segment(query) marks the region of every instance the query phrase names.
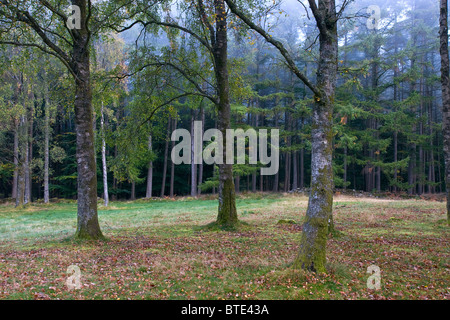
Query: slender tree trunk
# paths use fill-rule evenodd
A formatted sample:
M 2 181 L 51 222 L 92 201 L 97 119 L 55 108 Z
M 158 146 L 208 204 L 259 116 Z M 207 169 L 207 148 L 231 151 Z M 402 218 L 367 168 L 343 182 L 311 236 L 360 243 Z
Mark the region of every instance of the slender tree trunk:
M 147 183 L 146 194 L 146 198 L 150 198 L 152 197 L 153 177 L 153 161 L 149 161 L 147 175 Z M 151 151 L 152 149 L 152 136 L 150 133 L 148 140 L 148 150 Z
M 344 171 L 343 176 L 343 189 L 346 190 L 347 180 L 347 146 L 345 146 L 344 149 L 344 160 L 343 167 Z
M 305 186 L 304 182 L 305 178 L 304 165 L 304 146 L 303 146 L 300 151 L 300 180 L 299 185 L 302 190 Z M 304 127 L 304 119 L 302 116 L 301 120 L 302 130 Z M 302 143 L 303 145 L 303 141 L 301 141 Z
M 398 161 L 398 134 L 397 130 L 394 130 L 393 142 L 394 146 L 394 163 L 397 163 Z M 394 167 L 394 182 L 393 191 L 396 192 L 397 190 L 398 172 L 398 166 Z
M 114 191 L 114 192 L 111 197 L 113 201 L 116 201 L 117 199 L 117 180 L 113 175 L 113 183 L 112 188 Z M 114 158 L 117 158 L 118 154 L 118 149 L 116 144 L 114 147 Z
M 136 200 L 136 194 L 135 181 L 132 181 L 131 184 L 131 195 L 130 200 Z
M 24 155 L 23 164 L 24 194 L 24 198 L 23 203 L 25 204 L 29 203 L 30 197 L 30 195 L 29 190 L 30 192 L 29 184 L 30 180 L 29 161 L 29 142 L 28 119 L 25 120 L 24 147 Z
M 252 192 L 254 192 L 255 194 L 256 190 L 257 177 L 256 170 L 253 174 L 252 172 Z M 254 121 L 253 125 L 255 129 L 255 131 L 258 126 L 258 114 L 254 114 L 254 118 L 253 116 Z M 258 105 L 257 106 L 258 108 Z
M 169 116 L 167 127 L 168 125 L 167 130 L 164 155 L 163 171 L 162 178 L 161 192 L 160 196 L 161 198 L 164 197 L 165 191 L 165 187 L 167 172 L 168 149 L 169 143 L 170 130 L 171 124 L 171 120 Z
M 261 192 L 265 191 L 264 190 L 264 177 L 263 175 L 259 175 L 260 191 Z M 260 116 L 260 120 L 259 124 L 260 126 L 264 126 L 264 114 L 261 114 Z
M 17 198 L 18 181 L 19 167 L 18 169 L 19 159 L 19 122 L 18 120 L 14 120 L 14 128 L 15 126 L 14 133 L 14 148 L 13 152 L 14 160 L 13 158 L 14 168 L 13 178 L 12 189 L 12 198 L 15 199 Z
M 50 129 L 50 106 L 49 91 L 48 93 L 49 86 L 48 81 L 47 74 L 46 71 L 44 75 L 45 79 L 44 98 L 45 102 L 44 131 L 44 203 L 49 203 L 50 194 L 49 191 L 49 151 Z
M 197 190 L 197 194 L 199 195 L 201 194 L 201 190 L 200 185 L 202 184 L 203 180 L 203 171 L 204 167 L 203 166 L 203 162 L 201 162 L 198 166 L 198 173 Z M 202 137 L 203 137 L 204 130 L 205 114 L 204 109 L 202 104 L 200 111 L 201 116 L 200 117 L 202 124 L 202 131 L 201 129 Z
M 278 192 L 279 184 L 279 172 L 278 170 L 274 177 L 273 188 L 272 187 L 273 192 Z M 275 118 L 275 128 L 278 128 L 278 115 L 276 112 L 274 116 Z
M 292 156 L 292 169 L 293 174 L 292 189 L 295 190 L 298 188 L 298 151 L 294 150 Z M 295 119 L 294 122 L 293 128 L 297 133 L 298 127 L 298 119 Z M 293 139 L 292 144 L 294 144 L 295 146 L 296 140 L 296 136 L 294 135 L 292 139 Z
M 17 193 L 15 207 L 22 206 L 26 203 L 24 201 L 26 185 L 25 181 L 26 181 L 25 177 L 26 167 L 27 148 L 28 144 L 26 140 L 27 131 L 26 128 L 26 116 L 21 116 L 20 122 L 18 130 L 19 142 L 18 150 L 19 158 L 18 174 L 17 189 Z
M 441 75 L 442 95 L 443 109 L 442 107 L 443 121 L 444 151 L 445 167 L 445 181 L 447 196 L 447 221 L 450 226 L 450 95 L 449 62 L 448 39 L 448 5 L 447 0 L 440 0 L 440 44 L 441 66 Z
M 25 199 L 26 203 L 32 203 L 32 166 L 31 166 L 33 158 L 33 136 L 34 114 L 34 95 L 30 87 L 29 99 L 30 107 L 29 113 L 28 136 L 28 147 L 27 145 L 28 153 L 27 165 L 26 184 L 27 186 L 25 194 Z
M 195 116 L 196 112 L 192 108 L 191 111 L 191 180 L 191 190 L 190 194 L 192 198 L 197 196 L 197 165 L 194 160 L 195 158 L 195 152 L 194 145 L 195 147 L 194 141 L 195 143 L 194 132 Z
M 109 203 L 108 186 L 107 171 L 106 154 L 105 131 L 104 126 L 105 126 L 104 121 L 104 109 L 103 102 L 102 100 L 101 113 L 101 120 L 102 148 L 101 152 L 102 156 L 102 168 L 103 176 L 104 196 L 104 203 L 105 207 L 107 207 Z
M 173 198 L 174 196 L 174 187 L 175 169 L 175 165 L 171 160 L 171 169 L 170 188 L 170 197 Z M 173 130 L 176 130 L 177 128 L 177 117 L 176 115 L 173 121 Z M 172 141 L 172 147 L 171 145 L 172 151 L 175 145 L 175 141 Z
M 317 87 L 321 94 L 320 98 L 316 96 L 312 114 L 312 132 L 311 189 L 305 221 L 303 227 L 299 253 L 294 263 L 294 267 L 320 272 L 325 272 L 326 252 L 326 245 L 328 233 L 334 231 L 332 212 L 333 200 L 333 172 L 332 167 L 333 113 L 337 66 L 338 46 L 336 10 L 334 0 L 324 0 L 319 2 L 318 9 L 321 15 L 321 21 L 317 21 L 321 26 L 319 40 L 320 46 L 319 51 L 320 55 L 317 72 Z

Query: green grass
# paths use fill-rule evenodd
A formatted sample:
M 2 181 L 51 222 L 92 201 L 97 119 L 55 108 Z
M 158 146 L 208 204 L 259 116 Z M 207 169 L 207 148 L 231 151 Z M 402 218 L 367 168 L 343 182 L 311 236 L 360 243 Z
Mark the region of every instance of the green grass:
M 109 208 L 99 207 L 99 220 L 107 241 L 81 242 L 72 239 L 76 223 L 76 203 L 35 204 L 19 210 L 8 204 L 0 205 L 0 299 L 258 299 L 450 299 L 449 228 L 446 223 L 445 203 L 421 200 L 384 200 L 338 196 L 334 202 L 335 225 L 341 233 L 339 237 L 329 239 L 327 247 L 328 274 L 317 274 L 294 270 L 290 266 L 298 250 L 302 222 L 307 206 L 307 198 L 293 195 L 261 194 L 243 194 L 238 197 L 237 206 L 242 223 L 234 230 L 221 230 L 213 226 L 217 211 L 217 200 L 205 196 L 201 199 L 181 198 L 174 200 L 139 200 L 132 202 L 112 202 Z M 69 291 L 65 284 L 67 267 L 73 264 L 80 266 L 82 289 Z M 367 290 L 367 267 L 373 263 L 381 268 L 381 290 Z

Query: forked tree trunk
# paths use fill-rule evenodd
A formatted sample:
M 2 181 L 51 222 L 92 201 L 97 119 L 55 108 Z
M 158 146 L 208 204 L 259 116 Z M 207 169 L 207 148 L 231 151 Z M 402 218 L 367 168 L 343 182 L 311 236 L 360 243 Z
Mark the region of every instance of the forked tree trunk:
M 442 111 L 443 117 L 443 143 L 445 162 L 445 181 L 447 197 L 447 221 L 450 226 L 450 94 L 449 63 L 448 40 L 448 5 L 447 0 L 440 0 L 440 44 L 441 66 L 442 101 L 443 105 Z
M 311 189 L 306 216 L 306 220 L 303 227 L 299 253 L 294 262 L 294 267 L 320 272 L 325 272 L 326 252 L 326 245 L 328 234 L 333 227 L 332 211 L 333 199 L 332 143 L 333 135 L 332 125 L 333 119 L 333 109 L 336 80 L 338 45 L 335 0 L 324 0 L 319 2 L 318 10 L 321 16 L 320 39 L 320 54 L 317 72 L 317 87 L 322 96 L 315 98 L 315 103 L 313 107 L 312 122 L 312 153 L 311 176 Z

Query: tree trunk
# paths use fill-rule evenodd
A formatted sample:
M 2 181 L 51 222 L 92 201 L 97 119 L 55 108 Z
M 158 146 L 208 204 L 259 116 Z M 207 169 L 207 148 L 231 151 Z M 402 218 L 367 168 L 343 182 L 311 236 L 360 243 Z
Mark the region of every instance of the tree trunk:
M 278 192 L 279 184 L 279 172 L 278 170 L 274 177 L 273 188 L 272 187 L 273 192 Z M 275 118 L 275 128 L 279 129 L 278 128 L 278 115 L 276 112 L 274 116 Z
M 151 198 L 152 196 L 153 176 L 153 161 L 149 161 L 148 167 L 147 178 L 146 198 Z M 148 140 L 148 150 L 151 151 L 152 149 L 152 137 L 150 133 Z
M 171 120 L 169 116 L 167 127 L 168 125 L 167 130 L 165 146 L 164 157 L 163 169 L 162 180 L 161 191 L 160 196 L 161 198 L 164 197 L 165 191 L 165 187 L 167 172 L 168 149 L 169 143 L 170 130 L 171 124 Z
M 300 151 L 300 180 L 299 185 L 302 190 L 305 186 L 304 182 L 305 178 L 304 165 L 304 145 Z M 301 119 L 302 131 L 304 127 L 304 117 L 302 117 Z M 303 145 L 303 141 L 301 141 L 302 143 Z
M 26 184 L 25 183 L 26 162 L 27 152 L 27 148 L 28 144 L 26 140 L 26 136 L 27 132 L 26 127 L 26 116 L 21 116 L 21 117 L 18 129 L 18 138 L 19 142 L 18 147 L 18 153 L 19 157 L 18 166 L 18 170 L 17 193 L 15 205 L 17 207 L 22 206 L 26 203 L 24 201 Z
M 218 130 L 223 134 L 223 144 L 225 147 L 227 142 L 226 133 L 226 129 L 231 129 L 231 112 L 229 96 L 229 84 L 227 62 L 227 14 L 225 9 L 224 0 L 215 0 L 214 4 L 216 16 L 215 22 L 216 28 L 213 54 L 215 65 L 215 75 L 217 84 L 218 102 L 217 106 L 218 110 Z M 218 209 L 217 224 L 224 226 L 234 226 L 238 221 L 235 197 L 235 190 L 234 186 L 232 164 L 226 164 L 226 148 L 224 148 L 223 157 L 224 163 L 219 165 L 219 204 Z
M 319 2 L 319 9 L 322 21 L 316 21 L 321 25 L 319 39 L 320 45 L 319 54 L 320 54 L 317 72 L 317 87 L 321 95 L 320 97 L 316 96 L 312 115 L 312 132 L 311 189 L 306 216 L 306 220 L 303 227 L 299 253 L 293 266 L 317 272 L 325 272 L 326 253 L 326 245 L 328 233 L 333 231 L 332 207 L 333 201 L 332 141 L 333 137 L 332 125 L 333 121 L 333 109 L 336 81 L 338 46 L 336 14 L 335 4 L 333 0 L 324 0 Z
M 347 146 L 345 146 L 344 149 L 344 153 L 343 170 L 344 170 L 343 175 L 343 189 L 346 190 L 347 185 L 346 181 L 347 183 Z
M 49 89 L 48 76 L 46 70 L 44 73 L 45 80 L 44 78 L 44 101 L 45 106 L 44 113 L 45 111 L 44 120 L 44 177 L 43 181 L 44 185 L 44 203 L 49 203 L 49 197 L 50 199 L 49 190 L 49 150 L 50 128 L 50 108 Z
M 448 5 L 447 0 L 440 0 L 440 44 L 441 66 L 442 103 L 443 103 L 442 111 L 443 117 L 443 130 L 445 170 L 445 181 L 447 196 L 447 221 L 450 226 L 450 94 L 449 63 L 448 40 Z
M 102 100 L 101 113 L 101 120 L 102 148 L 101 152 L 102 156 L 102 168 L 103 176 L 104 196 L 104 203 L 105 207 L 107 207 L 109 203 L 108 186 L 107 173 L 106 152 L 105 134 L 104 129 L 104 111 L 103 102 Z
M 112 201 L 116 201 L 117 199 L 117 180 L 113 175 L 113 183 L 112 188 L 114 191 L 111 198 L 112 198 Z M 116 144 L 114 147 L 114 158 L 117 158 L 118 154 L 118 149 Z
M 25 198 L 25 203 L 32 203 L 32 167 L 31 165 L 33 157 L 33 140 L 34 106 L 34 95 L 32 91 L 32 87 L 30 88 L 29 99 L 30 107 L 29 111 L 28 134 L 28 138 L 27 140 L 28 144 L 27 148 L 28 152 L 27 161 L 26 183 Z
M 198 166 L 198 173 L 197 190 L 197 194 L 199 195 L 201 194 L 201 190 L 200 185 L 202 184 L 203 180 L 203 160 Z M 201 132 L 203 138 L 204 129 L 205 115 L 204 109 L 202 104 L 200 111 L 201 116 L 200 117 L 202 123 L 202 127 Z
M 256 170 L 253 174 L 252 172 L 252 192 L 254 192 L 255 194 L 256 190 L 257 177 Z M 258 126 L 258 114 L 255 114 L 253 118 L 254 123 L 253 124 L 255 131 Z M 258 105 L 257 106 L 258 108 Z
M 195 148 L 194 150 L 195 142 L 194 134 L 195 118 L 195 113 L 194 109 L 191 109 L 191 193 L 190 191 L 191 197 L 196 197 L 197 193 L 197 165 L 194 160 L 195 158 Z
M 133 182 L 132 180 L 131 185 L 131 195 L 130 200 L 136 200 L 136 196 L 135 185 L 136 185 L 134 180 Z
M 18 181 L 19 167 L 18 169 L 19 160 L 18 162 L 19 156 L 19 121 L 15 119 L 14 122 L 14 128 L 15 126 L 14 135 L 14 148 L 13 152 L 14 160 L 13 158 L 14 168 L 13 178 L 12 189 L 12 198 L 15 199 L 17 198 Z
M 171 160 L 171 169 L 170 188 L 170 197 L 173 198 L 174 196 L 174 187 L 175 169 L 175 165 Z M 176 115 L 173 121 L 173 130 L 176 130 L 177 128 L 177 117 Z M 172 141 L 172 150 L 173 150 L 175 145 L 175 141 Z
M 396 130 L 394 130 L 394 144 L 394 163 L 397 163 L 398 161 L 398 131 Z M 396 192 L 397 190 L 398 172 L 397 174 L 398 168 L 396 167 L 398 166 L 394 167 L 394 183 L 393 191 Z
M 75 83 L 75 118 L 77 142 L 76 152 L 78 179 L 78 186 L 77 190 L 78 196 L 78 203 L 77 226 L 76 237 L 86 239 L 96 239 L 103 238 L 98 221 L 97 206 L 97 179 L 94 147 L 93 116 L 92 97 L 90 73 L 89 41 L 90 37 L 90 32 L 87 27 L 86 21 L 87 13 L 87 4 L 85 0 L 73 1 L 73 3 L 81 8 L 81 15 L 80 19 L 82 28 L 75 33 L 74 38 L 72 57 L 72 68 L 76 74 Z

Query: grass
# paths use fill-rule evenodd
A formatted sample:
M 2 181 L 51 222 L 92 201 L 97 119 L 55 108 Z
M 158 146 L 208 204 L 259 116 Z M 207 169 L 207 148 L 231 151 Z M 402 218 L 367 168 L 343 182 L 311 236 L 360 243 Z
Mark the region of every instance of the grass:
M 297 252 L 303 218 L 307 207 L 307 198 L 289 194 L 241 194 L 236 202 L 242 224 L 235 230 L 223 230 L 212 227 L 217 213 L 217 200 L 206 197 L 201 199 L 181 198 L 174 200 L 139 200 L 132 202 L 112 202 L 108 209 L 99 205 L 99 220 L 107 240 L 96 242 L 80 242 L 72 239 L 76 223 L 76 203 L 35 204 L 19 210 L 8 204 L 0 204 L 0 299 L 446 299 L 450 298 L 449 229 L 446 223 L 445 202 L 418 200 L 390 200 L 336 196 L 334 203 L 335 227 L 341 232 L 339 238 L 330 238 L 327 247 L 328 273 L 316 274 L 289 268 Z M 66 284 L 68 266 L 74 264 L 80 266 L 82 289 L 68 290 Z M 373 264 L 381 268 L 381 290 L 367 289 L 368 267 Z

